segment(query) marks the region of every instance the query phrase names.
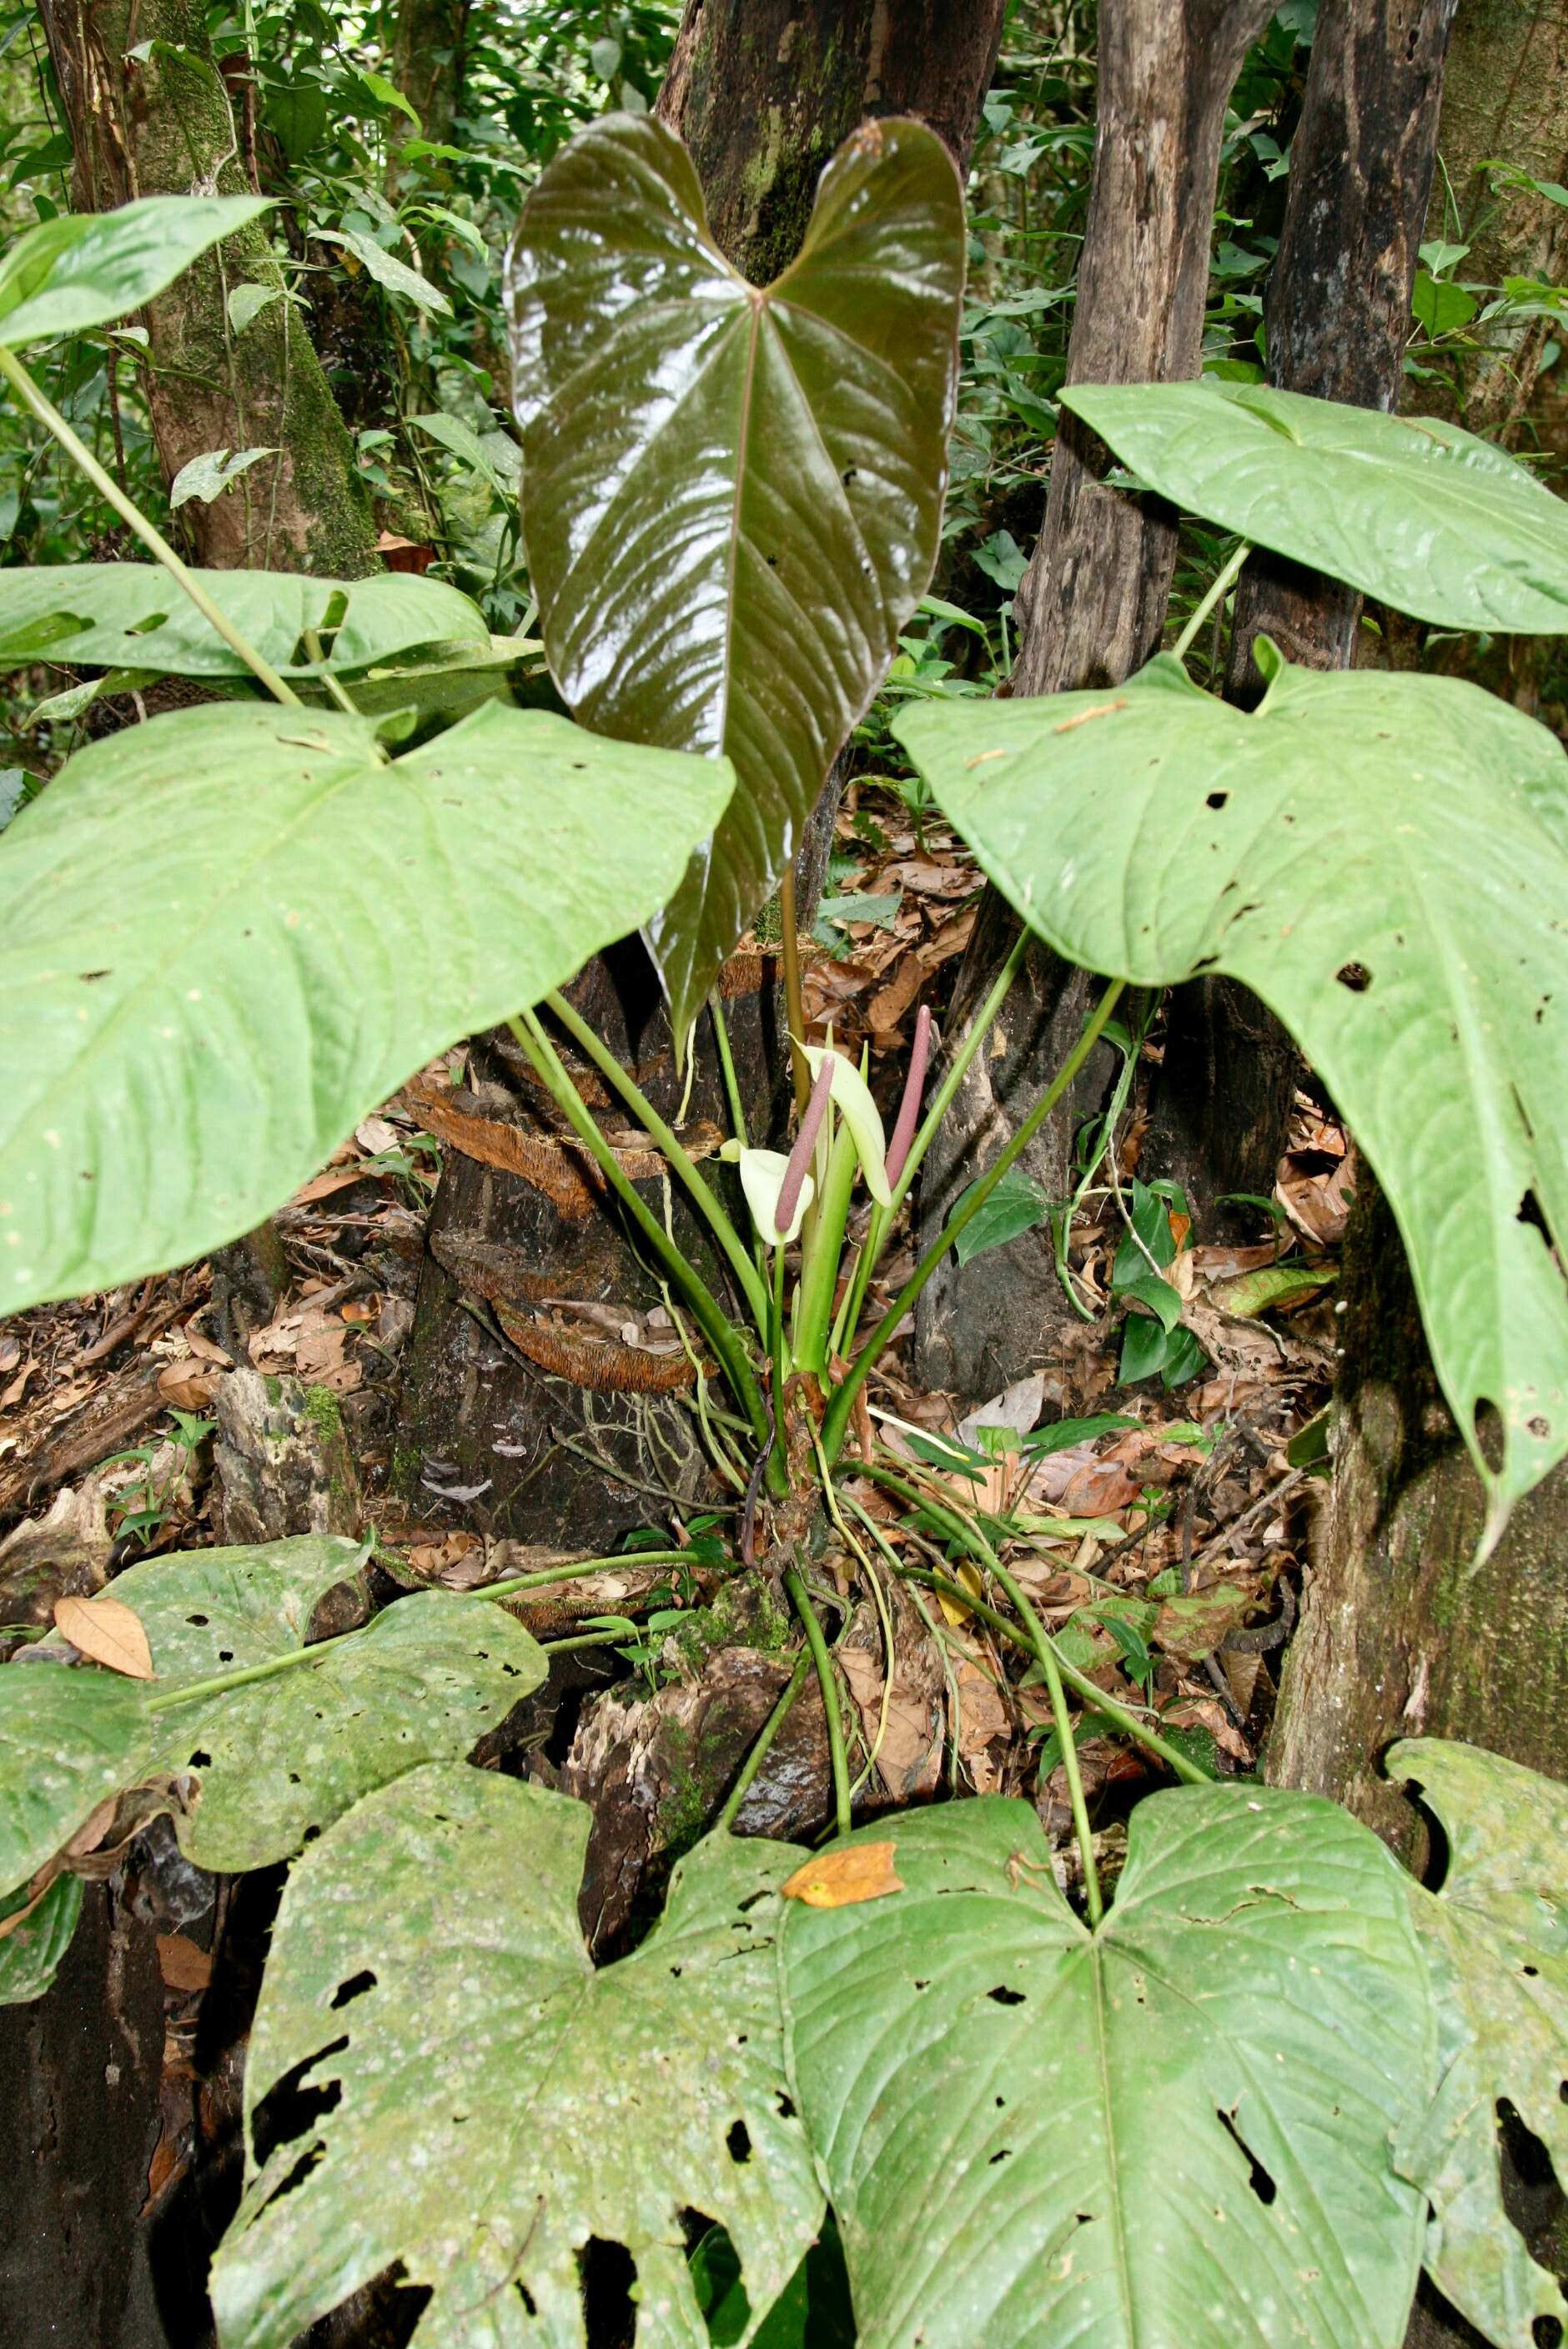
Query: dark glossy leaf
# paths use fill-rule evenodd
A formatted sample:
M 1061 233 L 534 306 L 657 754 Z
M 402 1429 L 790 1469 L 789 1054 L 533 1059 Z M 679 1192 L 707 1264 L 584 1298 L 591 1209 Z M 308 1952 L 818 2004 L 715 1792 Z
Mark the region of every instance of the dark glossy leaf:
M 0 838 L 0 1309 L 106 1288 L 192 1257 L 253 1226 L 318 1168 L 357 1122 L 438 1050 L 536 999 L 655 907 L 724 804 L 731 780 L 726 764 L 603 740 L 556 717 L 486 706 L 426 747 L 387 764 L 368 722 L 344 714 L 231 703 L 163 716 L 95 743 L 70 762 Z
M 11 567 L 0 572 L 0 667 L 43 659 L 81 667 L 137 668 L 146 673 L 249 679 L 251 673 L 160 566 L 148 563 Z M 348 674 L 435 644 L 462 647 L 476 657 L 490 657 L 493 642 L 481 613 L 469 598 L 443 582 L 413 574 L 385 574 L 349 583 L 279 573 L 201 571 L 194 574 L 238 630 L 284 676 L 302 679 L 320 673 L 304 641 L 307 630 L 325 635 L 332 668 Z
M 1202 382 L 1128 386 L 1071 386 L 1060 394 L 1144 483 L 1171 502 L 1422 619 L 1459 628 L 1560 633 L 1568 630 L 1568 505 L 1497 448 L 1438 418 L 1407 419 L 1262 387 Z
M 737 2247 L 750 2307 L 760 2315 L 785 2287 L 818 2228 L 823 2206 L 803 2127 L 786 2090 L 777 1976 L 778 1885 L 803 1856 L 791 1846 L 710 1836 L 676 1869 L 663 1918 L 632 1954 L 597 1971 L 584 1945 L 577 1909 L 591 1813 L 541 1786 L 458 1765 L 423 1769 L 360 1804 L 295 1867 L 284 1899 L 246 2064 L 247 2123 L 273 2087 L 292 2075 L 308 2094 L 288 2101 L 286 2139 L 257 2174 L 213 2266 L 213 2298 L 224 2349 L 287 2349 L 300 2331 L 394 2262 L 431 2295 L 420 2329 L 444 2349 L 584 2349 L 579 2255 L 591 2240 L 623 2246 L 635 2267 L 637 2341 L 646 2349 L 698 2349 L 707 2337 L 681 2230 L 687 2209 L 722 2225 Z
M 964 248 L 961 191 L 950 155 L 934 132 L 906 120 L 873 122 L 851 140 L 824 173 L 801 254 L 774 286 L 758 293 L 734 274 L 708 237 L 697 180 L 683 146 L 655 119 L 617 115 L 594 123 L 554 160 L 528 199 L 509 260 L 516 411 L 524 429 L 523 534 L 551 666 L 568 705 L 596 731 L 732 758 L 738 788 L 723 822 L 649 935 L 683 1034 L 723 958 L 779 879 L 833 758 L 870 701 L 928 580 L 936 552 L 954 393 Z
M 1115 691 L 909 709 L 894 724 L 948 816 L 1018 911 L 1056 949 L 1090 968 L 1162 986 L 1212 968 L 1243 980 L 1280 1016 L 1322 1075 L 1383 1185 L 1401 1229 L 1438 1372 L 1490 1492 L 1493 1537 L 1511 1504 L 1568 1451 L 1568 1290 L 1543 1233 L 1568 1248 L 1568 1176 L 1561 1108 L 1568 1093 L 1568 758 L 1547 730 L 1492 696 L 1460 681 L 1367 671 L 1324 676 L 1282 665 L 1260 709 L 1246 715 L 1201 692 L 1167 657 Z M 1489 1465 L 1477 1433 L 1477 1410 L 1489 1402 L 1498 1412 L 1502 1459 Z
M 954 1244 L 954 1255 L 960 1264 L 1003 1246 L 1038 1226 L 1047 1213 L 1047 1202 L 1038 1185 L 1019 1166 L 1006 1172 Z M 954 1213 L 965 1205 L 967 1190 L 954 1205 Z
M 22 1910 L 27 1911 L 21 1922 L 0 1933 L 0 2006 L 31 2002 L 48 1990 L 77 1929 L 82 1900 L 81 1878 L 60 1875 L 36 1899 L 24 1888 L 0 1899 L 0 1930 Z
M 901 1892 L 837 1910 L 792 1904 L 782 1935 L 787 2025 L 799 2097 L 842 2235 L 864 2349 L 1398 2349 L 1417 2276 L 1424 2202 L 1391 2166 L 1390 2137 L 1423 2098 L 1434 2060 L 1429 1996 L 1398 1868 L 1371 1833 L 1325 1800 L 1262 1787 L 1214 1787 L 1154 1794 L 1132 1812 L 1128 1862 L 1103 1924 L 1090 1933 L 1061 1898 L 1033 1806 L 989 1797 L 934 1807 L 869 1830 L 893 1838 Z
M 268 209 L 272 199 L 251 196 L 164 196 L 146 197 L 103 214 L 62 214 L 39 223 L 12 245 L 0 265 L 0 344 L 8 348 L 108 324 L 154 298 L 206 250 Z

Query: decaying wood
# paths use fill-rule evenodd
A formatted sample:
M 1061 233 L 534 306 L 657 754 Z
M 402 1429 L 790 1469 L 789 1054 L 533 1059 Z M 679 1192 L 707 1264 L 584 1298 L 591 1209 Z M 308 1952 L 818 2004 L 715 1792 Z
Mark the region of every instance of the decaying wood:
M 305 1534 L 360 1534 L 365 1509 L 357 1471 L 335 1397 L 321 1388 L 309 1389 L 295 1377 L 264 1374 L 245 1365 L 226 1374 L 218 1382 L 214 1403 L 217 1429 L 214 1454 L 215 1510 L 221 1540 L 230 1544 L 262 1543 Z

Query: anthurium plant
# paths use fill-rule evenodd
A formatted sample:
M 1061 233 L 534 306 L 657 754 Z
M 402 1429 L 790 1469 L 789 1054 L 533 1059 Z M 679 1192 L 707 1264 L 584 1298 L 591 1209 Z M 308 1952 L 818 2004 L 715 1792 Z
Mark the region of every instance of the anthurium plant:
M 799 1613 L 807 1651 L 717 1825 L 683 1859 L 653 1932 L 596 1969 L 575 1915 L 589 1815 L 567 1797 L 465 1761 L 550 1662 L 509 1609 L 531 1579 L 404 1598 L 338 1637 L 312 1636 L 328 1593 L 365 1595 L 366 1544 L 322 1537 L 150 1560 L 0 1669 L 0 1997 L 42 1992 L 75 1925 L 85 1829 L 169 1811 L 192 1859 L 231 1870 L 295 1857 L 270 1954 L 247 2076 L 248 2183 L 212 2285 L 224 2349 L 277 2349 L 389 2267 L 427 2293 L 413 2340 L 450 2349 L 585 2343 L 583 2257 L 610 2242 L 631 2262 L 638 2349 L 717 2340 L 711 2279 L 728 2260 L 724 2340 L 805 2341 L 810 2264 L 831 2215 L 858 2339 L 870 2349 L 1049 2349 L 1072 2343 L 1398 2349 L 1421 2267 L 1498 2349 L 1528 2349 L 1568 2306 L 1503 2213 L 1494 2111 L 1505 2096 L 1568 2174 L 1568 1937 L 1551 1860 L 1568 1825 L 1562 1788 L 1477 1750 L 1418 1739 L 1388 1758 L 1444 1826 L 1449 1865 L 1434 1892 L 1333 1804 L 1209 1771 L 1078 1672 L 952 1485 L 862 1439 L 856 1464 L 932 1537 L 913 1568 L 849 1489 L 844 1454 L 868 1374 L 944 1252 L 962 1239 L 1113 1017 L 1119 994 L 1219 968 L 1255 988 L 1326 1074 L 1399 1218 L 1439 1375 L 1490 1490 L 1489 1532 L 1568 1448 L 1568 1179 L 1553 1141 L 1568 1051 L 1568 762 L 1546 730 L 1469 685 L 1414 676 L 1307 674 L 1269 656 L 1264 703 L 1243 715 L 1191 682 L 1185 653 L 1256 543 L 1452 626 L 1568 629 L 1568 518 L 1519 466 L 1462 433 L 1238 387 L 1075 388 L 1064 395 L 1142 482 L 1242 538 L 1175 647 L 1114 693 L 911 707 L 897 730 L 933 793 L 1026 926 L 979 1018 L 938 1065 L 923 1013 L 891 1135 L 853 1060 L 808 1038 L 787 966 L 799 1122 L 788 1152 L 756 1145 L 730 1079 L 732 1191 L 709 1179 L 560 990 L 593 952 L 641 926 L 684 1039 L 740 931 L 788 878 L 803 823 L 928 583 L 940 526 L 964 262 L 963 200 L 941 141 L 913 121 L 869 126 L 829 166 L 800 257 L 772 287 L 746 285 L 712 243 L 690 158 L 662 125 L 625 115 L 596 122 L 543 172 L 521 217 L 508 281 L 524 460 L 521 526 L 547 657 L 573 719 L 491 705 L 433 734 L 357 704 L 372 665 L 507 660 L 465 598 L 410 577 L 356 586 L 191 573 L 39 392 L 17 349 L 121 315 L 234 224 L 232 204 L 167 200 L 34 233 L 0 267 L 0 376 L 124 516 L 154 562 L 58 576 L 0 573 L 0 644 L 213 680 L 228 698 L 126 729 L 80 752 L 0 840 L 0 1301 L 8 1309 L 115 1284 L 234 1237 L 286 1198 L 375 1102 L 453 1040 L 503 1019 L 689 1316 L 712 1462 L 743 1503 L 738 1558 L 772 1568 Z M 1032 1809 L 994 1797 L 853 1827 L 836 1679 L 805 1571 L 824 1509 L 847 1556 L 976 1614 L 1023 1654 L 1049 1698 L 1072 1801 L 1080 1890 L 1068 1900 Z M 1102 977 L 1098 1004 L 1054 1083 L 881 1312 L 867 1303 L 903 1200 L 1036 935 Z M 807 1674 L 820 1681 L 834 1768 L 835 1839 L 816 1854 L 730 1832 L 751 1773 Z M 1103 1882 L 1076 1757 L 1074 1700 L 1140 1744 L 1166 1784 L 1135 1808 L 1125 1872 Z M 624 1171 L 568 1062 L 575 1060 L 638 1121 L 716 1242 L 723 1279 L 710 1287 Z

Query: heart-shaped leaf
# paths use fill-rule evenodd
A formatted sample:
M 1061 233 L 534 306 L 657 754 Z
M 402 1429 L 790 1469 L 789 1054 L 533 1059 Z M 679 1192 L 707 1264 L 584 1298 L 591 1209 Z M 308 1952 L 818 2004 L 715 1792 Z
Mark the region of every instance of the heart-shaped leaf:
M 1568 1908 L 1563 1888 L 1563 1855 L 1568 1849 L 1568 1787 L 1501 1757 L 1455 1742 L 1423 1739 L 1397 1743 L 1386 1764 L 1392 1779 L 1417 1785 L 1448 1836 L 1448 1867 L 1438 1896 L 1412 1885 L 1412 1908 L 1431 1963 L 1439 2023 L 1439 2084 L 1432 2105 L 1396 2147 L 1396 2164 L 1432 2201 L 1425 2264 L 1448 2299 L 1499 2349 L 1537 2349 L 1543 2318 L 1568 2325 L 1568 2301 L 1553 2277 L 1532 2258 L 1504 2208 L 1500 2175 L 1498 2107 L 1505 2099 L 1550 2156 L 1562 2184 L 1568 2180 Z
M 308 679 L 326 667 L 346 675 L 439 644 L 488 658 L 493 644 L 483 616 L 469 598 L 443 582 L 410 574 L 386 574 L 347 583 L 279 573 L 199 571 L 194 575 L 241 634 L 285 677 Z M 125 564 L 19 566 L 0 572 L 0 667 L 37 661 L 191 677 L 250 678 L 250 670 L 158 564 Z M 332 647 L 326 663 L 313 661 L 304 642 L 308 630 L 325 636 Z
M 288 1197 L 368 1112 L 437 1051 L 533 1001 L 660 904 L 729 794 L 726 764 L 601 740 L 553 716 L 487 706 L 425 747 L 388 765 L 367 722 L 346 715 L 235 704 L 172 713 L 98 741 L 77 756 L 0 838 L 0 1307 L 107 1288 L 197 1255 L 251 1228 Z
M 1568 1293 L 1543 1232 L 1568 1247 L 1568 1165 L 1561 1138 L 1568 1080 L 1568 759 L 1548 730 L 1495 698 L 1460 681 L 1367 671 L 1327 676 L 1281 665 L 1261 708 L 1249 716 L 1199 691 L 1168 656 L 1115 691 L 910 709 L 894 725 L 947 814 L 1021 916 L 1058 951 L 1090 968 L 1159 986 L 1213 968 L 1244 981 L 1276 1012 L 1322 1073 L 1387 1193 L 1403 1236 L 1438 1374 L 1491 1494 L 1490 1541 L 1513 1502 L 1568 1451 Z M 1497 1412 L 1502 1454 L 1489 1463 L 1476 1430 L 1482 1404 Z
M 304 1649 L 312 1609 L 326 1591 L 358 1574 L 369 1545 L 330 1537 L 304 1537 L 271 1545 L 170 1555 L 129 1569 L 114 1584 L 146 1628 L 157 1677 L 150 1683 L 64 1662 L 40 1645 L 0 1671 L 0 1889 L 24 1885 L 47 1864 L 98 1803 L 158 1774 L 193 1775 L 200 1791 L 178 1826 L 182 1848 L 197 1864 L 223 1870 L 254 1868 L 288 1857 L 368 1790 L 433 1757 L 464 1754 L 545 1677 L 544 1656 L 529 1634 L 498 1605 L 444 1592 L 422 1592 L 391 1605 L 363 1630 Z M 183 1689 L 306 1652 L 312 1660 L 212 1695 L 170 1702 Z
M 0 264 L 0 346 L 13 349 L 36 339 L 73 334 L 107 324 L 156 297 L 202 253 L 267 210 L 273 200 L 255 196 L 188 197 L 146 197 L 103 214 L 64 214 L 39 223 L 13 244 Z
M 1032 1806 L 983 1797 L 900 1819 L 895 1864 L 904 1889 L 857 1906 L 789 1909 L 782 1937 L 790 2066 L 842 2235 L 863 2349 L 1234 2349 L 1237 2343 L 1295 2344 L 1295 2349 L 1398 2349 L 1417 2275 L 1423 2199 L 1392 2170 L 1388 2141 L 1432 2071 L 1429 2000 L 1399 1870 L 1376 1837 L 1326 1801 L 1251 1786 L 1157 1793 L 1132 1813 L 1128 1863 L 1108 1918 L 1091 1935 L 1062 1899 Z
M 61 1875 L 36 1898 L 25 1887 L 0 1899 L 0 2006 L 27 2002 L 42 1995 L 50 1986 L 75 1932 L 83 1901 L 81 1878 Z
M 815 2233 L 823 2208 L 804 2133 L 786 2091 L 776 1971 L 777 1886 L 803 1855 L 780 1844 L 710 1837 L 677 1868 L 662 1921 L 632 1955 L 597 1971 L 583 1942 L 577 1905 L 591 1816 L 586 1807 L 531 1784 L 451 1765 L 421 1770 L 358 1806 L 294 1869 L 279 1916 L 246 2066 L 247 2118 L 285 2075 L 310 2091 L 330 2090 L 256 2178 L 213 2267 L 213 2300 L 224 2349 L 286 2349 L 301 2330 L 395 2261 L 432 2295 L 420 2323 L 432 2342 L 569 2347 L 585 2342 L 579 2257 L 590 2242 L 622 2246 L 634 2265 L 637 2349 L 703 2349 L 707 2338 L 683 2247 L 682 2213 L 693 2209 L 726 2228 L 739 2255 L 754 2322 L 783 2289 Z
M 552 162 L 528 198 L 509 258 L 514 400 L 524 432 L 523 537 L 552 670 L 566 701 L 589 727 L 621 738 L 729 755 L 738 778 L 734 802 L 648 935 L 683 1036 L 719 965 L 783 874 L 834 757 L 871 699 L 929 577 L 937 547 L 954 402 L 964 248 L 962 193 L 951 158 L 934 132 L 907 120 L 867 124 L 824 171 L 803 246 L 794 264 L 766 291 L 747 285 L 711 243 L 696 174 L 680 141 L 654 119 L 614 115 L 583 131 Z
M 1568 505 L 1494 446 L 1438 418 L 1407 419 L 1263 387 L 1209 382 L 1066 388 L 1059 396 L 1142 481 L 1172 502 L 1418 617 L 1458 628 L 1557 633 L 1568 631 Z

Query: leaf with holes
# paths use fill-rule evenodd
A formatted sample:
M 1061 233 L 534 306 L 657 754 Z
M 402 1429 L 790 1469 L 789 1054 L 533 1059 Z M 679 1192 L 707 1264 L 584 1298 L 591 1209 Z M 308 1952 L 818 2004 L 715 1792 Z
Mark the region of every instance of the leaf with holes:
M 863 1906 L 820 1911 L 792 1904 L 783 1932 L 783 1982 L 791 2071 L 843 2240 L 863 2349 L 1048 2349 L 1083 2340 L 1106 2349 L 1233 2349 L 1242 2341 L 1313 2349 L 1398 2349 L 1417 2276 L 1423 2202 L 1390 2167 L 1389 2138 L 1430 2076 L 1432 2029 L 1427 1984 L 1399 1869 L 1372 1834 L 1325 1800 L 1253 1786 L 1156 1793 L 1131 1814 L 1129 1861 L 1107 1918 L 1091 1934 L 1065 1903 L 1032 1806 L 985 1797 L 903 1817 L 896 1844 L 903 1891 Z
M 224 2349 L 277 2349 L 392 2263 L 432 2294 L 419 2325 L 428 2338 L 457 2345 L 584 2343 L 580 2262 L 590 2246 L 617 2246 L 634 2270 L 637 2349 L 707 2349 L 682 2238 L 682 2213 L 694 2210 L 728 2230 L 753 2312 L 768 2310 L 814 2237 L 823 2209 L 804 2132 L 785 2089 L 776 1968 L 779 1884 L 804 1855 L 780 1844 L 711 1836 L 677 1868 L 662 1920 L 633 1954 L 598 1971 L 583 1945 L 577 1909 L 591 1812 L 532 1784 L 450 1765 L 421 1770 L 357 1806 L 293 1871 L 280 1913 L 246 2064 L 246 2108 L 253 2163 L 276 2134 L 269 2098 L 284 2080 L 308 2098 L 311 2117 L 264 2159 L 213 2266 L 213 2300 Z
M 367 722 L 349 715 L 229 703 L 160 717 L 97 742 L 75 757 L 0 838 L 0 1309 L 112 1286 L 181 1262 L 253 1228 L 317 1170 L 361 1119 L 437 1052 L 535 1000 L 657 906 L 727 801 L 732 780 L 725 763 L 605 741 L 553 715 L 488 706 L 390 764 Z
M 1395 2147 L 1398 2168 L 1429 2197 L 1432 2208 L 1425 2262 L 1443 2294 L 1499 2349 L 1538 2349 L 1549 2319 L 1568 2326 L 1568 2302 L 1554 2278 L 1532 2259 L 1504 2208 L 1500 2175 L 1499 2106 L 1506 2099 L 1553 2162 L 1560 2183 L 1568 2183 L 1568 1915 L 1563 1891 L 1563 1854 L 1568 1848 L 1568 1787 L 1497 1755 L 1447 1740 L 1419 1739 L 1395 1744 L 1387 1761 L 1390 1777 L 1417 1786 L 1448 1838 L 1448 1867 L 1438 1895 L 1411 1887 L 1412 1908 L 1432 1969 L 1439 2024 L 1439 2084 L 1429 2109 Z
M 0 1889 L 23 1886 L 48 1865 L 98 1804 L 156 1775 L 192 1774 L 198 1789 L 178 1828 L 182 1847 L 197 1864 L 225 1871 L 259 1867 L 289 1856 L 368 1790 L 433 1757 L 463 1754 L 545 1677 L 543 1653 L 500 1606 L 433 1590 L 396 1602 L 362 1630 L 305 1647 L 312 1612 L 330 1589 L 358 1578 L 369 1545 L 333 1537 L 307 1537 L 261 1547 L 174 1554 L 131 1568 L 115 1581 L 148 1632 L 156 1677 L 149 1682 L 70 1664 L 45 1640 L 0 1671 Z M 287 1667 L 217 1693 L 180 1697 L 216 1677 L 282 1663 Z
M 307 680 L 327 667 L 344 676 L 438 644 L 472 657 L 490 656 L 492 643 L 483 615 L 467 595 L 436 579 L 391 573 L 347 583 L 280 573 L 200 571 L 194 574 L 236 629 L 285 677 Z M 149 563 L 21 566 L 0 572 L 0 668 L 40 660 L 94 667 L 134 667 L 151 674 L 250 679 L 249 669 L 159 565 Z M 309 631 L 330 640 L 329 658 L 314 661 L 304 640 Z
M 748 286 L 712 243 L 695 170 L 679 140 L 655 119 L 612 115 L 582 132 L 544 171 L 525 205 L 508 263 L 515 406 L 524 431 L 523 537 L 552 670 L 569 706 L 593 729 L 618 737 L 729 755 L 739 779 L 735 802 L 649 935 L 683 1036 L 721 962 L 783 874 L 835 755 L 869 704 L 928 580 L 937 549 L 954 392 L 964 247 L 962 193 L 952 160 L 936 134 L 909 120 L 872 122 L 849 140 L 823 174 L 799 257 L 765 291 Z
M 1181 506 L 1422 619 L 1458 628 L 1552 633 L 1568 632 L 1568 505 L 1501 450 L 1436 417 L 1403 418 L 1255 385 L 1206 383 L 1067 387 L 1059 396 L 1147 486 Z
M 12 244 L 0 264 L 0 346 L 14 349 L 36 339 L 75 334 L 107 324 L 154 298 L 204 252 L 269 209 L 272 200 L 247 195 L 222 197 L 150 196 L 101 214 L 63 214 L 40 222 Z
M 1369 671 L 1324 675 L 1284 665 L 1264 647 L 1274 676 L 1263 705 L 1249 716 L 1201 692 L 1169 656 L 1116 691 L 908 709 L 893 724 L 945 812 L 1016 908 L 1056 949 L 1092 969 L 1162 986 L 1212 968 L 1244 981 L 1280 1016 L 1322 1075 L 1384 1187 L 1401 1229 L 1439 1377 L 1490 1489 L 1489 1542 L 1518 1499 L 1568 1450 L 1568 1292 L 1546 1238 L 1568 1247 L 1568 1173 L 1560 1113 L 1568 1088 L 1568 757 L 1547 730 L 1492 696 L 1460 681 Z M 1499 1415 L 1493 1459 L 1485 1458 L 1476 1414 L 1489 1403 Z

